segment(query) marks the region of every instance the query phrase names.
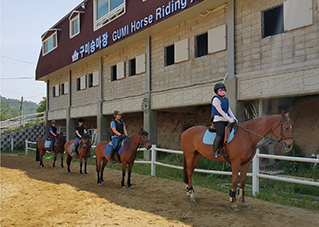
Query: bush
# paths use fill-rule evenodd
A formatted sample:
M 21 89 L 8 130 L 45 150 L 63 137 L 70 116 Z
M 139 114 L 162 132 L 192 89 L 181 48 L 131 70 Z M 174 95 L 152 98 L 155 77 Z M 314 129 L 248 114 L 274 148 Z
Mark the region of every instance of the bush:
M 283 160 L 282 163 L 284 172 L 288 174 L 291 173 L 302 172 L 306 171 L 310 169 L 310 163 L 297 162 L 293 161 L 287 161 Z M 293 148 L 290 152 L 286 153 L 286 156 L 299 157 L 304 157 L 300 148 L 296 143 L 295 145 L 294 143 Z

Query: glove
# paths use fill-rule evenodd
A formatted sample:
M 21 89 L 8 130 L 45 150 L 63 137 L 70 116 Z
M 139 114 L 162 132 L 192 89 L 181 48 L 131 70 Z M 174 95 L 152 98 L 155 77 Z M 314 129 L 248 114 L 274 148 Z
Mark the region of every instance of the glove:
M 125 138 L 125 135 L 123 134 L 122 133 L 119 137 L 121 140 Z
M 235 121 L 235 119 L 231 118 L 229 120 L 230 123 L 234 123 Z

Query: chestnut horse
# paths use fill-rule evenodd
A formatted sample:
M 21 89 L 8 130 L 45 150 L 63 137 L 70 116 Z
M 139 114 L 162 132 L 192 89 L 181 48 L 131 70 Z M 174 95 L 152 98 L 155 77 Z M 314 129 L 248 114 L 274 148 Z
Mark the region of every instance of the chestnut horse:
M 124 183 L 126 166 L 128 165 L 128 178 L 127 183 L 129 187 L 134 188 L 130 181 L 131 176 L 131 172 L 134 162 L 136 158 L 136 152 L 139 146 L 141 145 L 148 149 L 152 148 L 151 147 L 151 143 L 148 139 L 148 133 L 142 129 L 140 129 L 137 134 L 134 135 L 128 139 L 125 139 L 124 147 L 123 151 L 120 155 L 120 161 L 115 154 L 114 160 L 118 163 L 122 162 L 122 179 L 121 184 L 122 188 L 126 188 Z M 108 160 L 109 160 L 109 155 L 105 155 L 104 151 L 106 147 L 109 143 L 109 141 L 103 141 L 98 143 L 96 147 L 96 164 L 97 178 L 97 182 L 100 186 L 103 181 L 104 183 L 103 176 L 103 172 Z M 101 165 L 101 160 L 102 162 L 102 168 Z
M 59 152 L 61 155 L 61 167 L 64 168 L 63 163 L 64 145 L 66 142 L 66 140 L 63 134 L 57 134 L 54 145 L 53 145 L 55 149 L 54 148 L 55 155 L 54 157 L 53 168 L 55 168 L 55 164 L 57 155 Z M 50 152 L 51 151 L 51 147 L 47 148 L 45 148 L 45 144 L 46 138 L 42 138 L 37 142 L 36 155 L 36 161 L 40 161 L 40 165 L 43 169 L 44 168 L 43 159 L 44 154 L 48 151 Z
M 183 159 L 184 181 L 187 184 L 185 188 L 187 195 L 192 201 L 195 201 L 194 192 L 191 180 L 194 170 L 197 166 L 202 156 L 217 161 L 224 162 L 226 161 L 232 164 L 232 189 L 229 194 L 231 198 L 231 208 L 236 211 L 239 210 L 237 205 L 235 196 L 238 179 L 238 172 L 240 166 L 240 199 L 242 200 L 242 204 L 246 209 L 251 207 L 245 203 L 244 192 L 247 171 L 250 165 L 250 162 L 255 155 L 257 143 L 269 133 L 273 133 L 286 152 L 290 151 L 293 145 L 292 136 L 292 122 L 289 117 L 289 114 L 283 112 L 279 115 L 267 116 L 251 120 L 247 122 L 237 124 L 237 131 L 232 141 L 225 146 L 220 151 L 221 157 L 216 159 L 213 155 L 213 145 L 205 145 L 202 141 L 203 136 L 207 128 L 202 126 L 197 126 L 187 129 L 181 136 L 181 140 L 183 148 Z
M 90 156 L 92 143 L 91 144 L 90 138 L 88 134 L 86 135 L 84 134 L 82 139 L 82 143 L 79 145 L 78 150 L 79 150 L 77 155 L 73 158 L 78 158 L 80 161 L 80 174 L 82 174 L 82 160 L 84 157 L 85 163 L 84 173 L 87 174 L 87 161 L 89 157 Z M 70 153 L 70 148 L 72 144 L 74 144 L 75 140 L 71 140 L 67 142 L 64 147 L 66 154 L 66 160 L 68 167 L 68 173 L 70 173 L 70 167 L 71 161 L 73 157 L 72 154 L 72 150 Z

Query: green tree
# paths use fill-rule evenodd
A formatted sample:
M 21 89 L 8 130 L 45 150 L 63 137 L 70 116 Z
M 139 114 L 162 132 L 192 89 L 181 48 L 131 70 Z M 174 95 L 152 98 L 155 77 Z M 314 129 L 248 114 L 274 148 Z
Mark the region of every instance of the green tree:
M 44 96 L 42 101 L 40 101 L 39 106 L 37 109 L 37 111 L 38 113 L 46 111 L 46 96 L 45 98 Z
M 8 104 L 0 103 L 0 111 L 1 117 L 0 115 L 1 120 L 4 120 L 19 116 L 21 112 L 20 111 L 19 109 L 15 109 L 13 108 Z

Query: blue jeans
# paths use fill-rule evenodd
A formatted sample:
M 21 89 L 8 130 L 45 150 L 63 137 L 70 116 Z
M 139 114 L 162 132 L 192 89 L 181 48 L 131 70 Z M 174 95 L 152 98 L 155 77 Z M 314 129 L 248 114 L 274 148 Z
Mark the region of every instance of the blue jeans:
M 120 137 L 118 136 L 112 136 L 112 141 L 113 149 L 116 149 L 120 140 Z
M 53 146 L 55 142 L 55 137 L 50 137 L 51 143 L 50 145 Z
M 75 145 L 77 145 L 79 140 L 81 140 L 81 138 L 77 137 L 75 140 Z

